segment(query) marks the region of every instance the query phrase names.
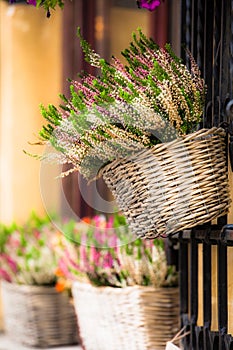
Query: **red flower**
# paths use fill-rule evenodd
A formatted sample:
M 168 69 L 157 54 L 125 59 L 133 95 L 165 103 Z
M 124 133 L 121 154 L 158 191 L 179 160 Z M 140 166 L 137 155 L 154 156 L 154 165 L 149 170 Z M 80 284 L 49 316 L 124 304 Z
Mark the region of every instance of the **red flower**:
M 150 11 L 152 11 L 161 4 L 161 0 L 137 0 L 137 4 L 139 8 L 144 8 Z

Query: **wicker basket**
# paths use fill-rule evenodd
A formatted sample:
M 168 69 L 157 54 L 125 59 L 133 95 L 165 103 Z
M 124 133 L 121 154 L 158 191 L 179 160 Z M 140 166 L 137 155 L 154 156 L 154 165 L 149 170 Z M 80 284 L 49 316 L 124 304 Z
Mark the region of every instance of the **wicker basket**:
M 67 294 L 57 292 L 54 287 L 20 285 L 6 282 L 2 282 L 2 294 L 4 318 L 4 327 L 6 332 L 12 340 L 27 346 L 38 347 L 42 348 L 70 344 L 77 344 L 77 336 L 78 332 L 77 323 L 74 307 L 71 303 Z
M 104 287 L 97 287 L 87 284 L 75 282 L 72 289 L 75 308 L 78 320 L 80 339 L 85 350 L 153 350 L 164 350 L 167 341 L 173 338 L 179 328 L 179 297 L 178 288 L 162 288 L 144 287 L 138 286 L 122 288 Z
M 227 213 L 230 205 L 227 167 L 226 162 L 226 152 L 225 131 L 221 128 L 213 128 L 211 129 L 203 129 L 179 139 L 149 148 L 125 159 L 116 160 L 103 168 L 101 172 L 106 183 L 115 198 L 119 208 L 126 217 L 131 231 L 141 238 L 154 238 L 160 235 L 164 236 L 208 222 Z

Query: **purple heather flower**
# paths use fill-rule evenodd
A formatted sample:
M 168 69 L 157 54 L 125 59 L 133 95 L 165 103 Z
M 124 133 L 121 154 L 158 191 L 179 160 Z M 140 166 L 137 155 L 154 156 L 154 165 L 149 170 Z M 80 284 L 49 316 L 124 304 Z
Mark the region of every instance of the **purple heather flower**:
M 36 6 L 37 5 L 36 0 L 27 0 L 27 3 L 31 5 Z
M 152 11 L 161 4 L 161 0 L 137 0 L 137 4 L 139 8 L 144 8 L 150 11 Z
M 31 5 L 36 6 L 37 4 L 36 0 L 27 0 L 26 2 Z M 11 4 L 16 3 L 16 0 L 9 0 L 10 5 Z

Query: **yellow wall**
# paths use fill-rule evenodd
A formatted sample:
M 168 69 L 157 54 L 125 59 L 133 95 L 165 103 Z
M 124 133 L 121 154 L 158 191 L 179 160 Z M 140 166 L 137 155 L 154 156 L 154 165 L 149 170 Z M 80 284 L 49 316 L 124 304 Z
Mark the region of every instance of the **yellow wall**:
M 40 162 L 24 154 L 23 150 L 33 153 L 43 153 L 43 147 L 29 145 L 28 141 L 37 142 L 37 134 L 43 122 L 39 108 L 39 104 L 58 103 L 58 94 L 61 90 L 61 13 L 58 9 L 50 19 L 46 18 L 45 12 L 28 5 L 8 5 L 7 2 L 0 1 L 0 221 L 6 223 L 16 220 L 19 222 L 24 221 L 34 209 L 39 215 L 50 209 L 56 210 L 59 205 L 59 193 L 56 180 L 53 181 L 52 171 L 47 177 L 51 180 L 48 187 L 51 208 L 44 207 L 40 185 Z M 1 299 L 0 301 L 0 329 L 4 326 L 1 314 Z
M 149 16 L 148 12 L 144 11 L 138 11 L 138 9 L 133 9 L 117 7 L 111 7 L 110 18 L 111 27 L 110 40 L 110 54 L 116 56 L 123 62 L 124 57 L 119 53 L 124 49 L 129 46 L 129 42 L 131 41 L 132 37 L 132 32 L 135 32 L 139 26 L 147 36 L 149 32 Z
M 10 5 L 0 0 L 0 42 L 1 46 L 0 57 L 0 160 L 1 164 L 0 183 L 0 221 L 9 222 L 14 219 L 20 221 L 25 220 L 32 210 L 43 213 L 44 209 L 40 193 L 40 162 L 24 154 L 23 150 L 33 153 L 42 153 L 44 147 L 31 146 L 27 143 L 37 141 L 37 134 L 42 124 L 42 119 L 39 109 L 39 104 L 58 103 L 58 94 L 61 90 L 61 13 L 58 9 L 48 20 L 43 9 L 38 9 L 28 5 Z M 58 203 L 58 192 L 52 187 L 56 187 L 55 182 L 50 188 L 51 194 L 54 198 L 54 203 Z

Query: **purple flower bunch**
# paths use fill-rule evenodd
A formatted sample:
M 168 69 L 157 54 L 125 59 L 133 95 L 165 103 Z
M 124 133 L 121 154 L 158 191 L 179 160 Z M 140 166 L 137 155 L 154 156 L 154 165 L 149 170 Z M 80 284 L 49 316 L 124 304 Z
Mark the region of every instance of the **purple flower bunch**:
M 24 1 L 27 3 L 34 6 L 37 6 L 37 1 L 35 0 L 26 0 L 28 1 Z M 9 0 L 9 3 L 12 4 L 17 3 L 17 0 Z
M 139 8 L 144 8 L 150 11 L 154 11 L 161 3 L 161 0 L 137 0 L 137 4 Z
M 156 287 L 162 286 L 173 285 L 177 284 L 177 275 L 174 267 L 167 265 L 163 239 L 154 241 L 150 240 L 145 241 L 138 239 L 128 242 L 129 231 L 123 216 L 117 215 L 107 218 L 101 215 L 97 215 L 92 218 L 84 218 L 78 223 L 73 222 L 72 226 L 70 221 L 63 228 L 65 235 L 60 237 L 60 241 L 57 243 L 56 250 L 59 257 L 59 268 L 67 279 L 72 281 L 79 280 L 99 286 L 125 287 L 135 285 L 152 285 Z

